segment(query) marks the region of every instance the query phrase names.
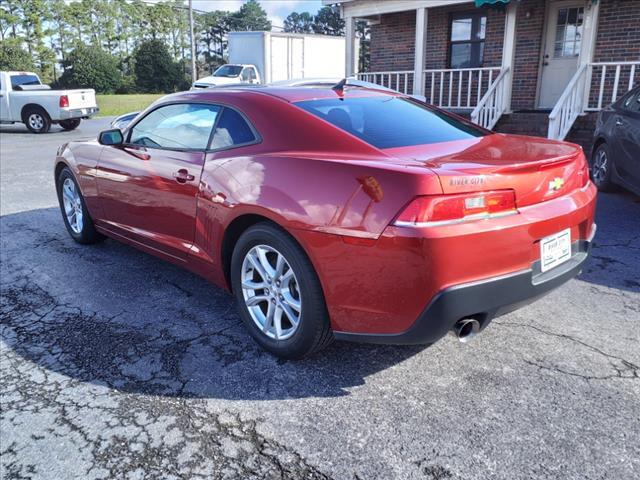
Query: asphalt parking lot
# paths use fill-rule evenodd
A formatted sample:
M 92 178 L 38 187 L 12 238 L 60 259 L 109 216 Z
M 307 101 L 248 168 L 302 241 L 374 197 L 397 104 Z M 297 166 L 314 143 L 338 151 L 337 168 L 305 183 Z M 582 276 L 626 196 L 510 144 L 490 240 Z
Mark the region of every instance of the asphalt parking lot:
M 244 331 L 230 296 L 193 275 L 112 240 L 90 247 L 74 244 L 64 229 L 54 192 L 52 164 L 57 146 L 70 139 L 93 137 L 109 123 L 106 119 L 85 121 L 76 132 L 64 132 L 56 126 L 46 135 L 29 134 L 22 126 L 0 126 L 1 220 L 0 477 L 8 479 L 142 478 L 341 479 L 631 479 L 640 476 L 640 199 L 624 192 L 599 196 L 598 233 L 591 260 L 582 275 L 536 303 L 494 321 L 479 338 L 464 346 L 450 337 L 428 348 L 372 346 L 337 343 L 320 355 L 301 362 L 282 362 L 261 351 Z

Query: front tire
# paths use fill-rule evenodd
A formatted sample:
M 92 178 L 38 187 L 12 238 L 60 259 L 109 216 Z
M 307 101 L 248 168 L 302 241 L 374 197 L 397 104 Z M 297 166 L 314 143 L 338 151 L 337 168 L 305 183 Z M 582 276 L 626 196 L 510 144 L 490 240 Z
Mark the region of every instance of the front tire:
M 608 192 L 614 191 L 616 188 L 612 180 L 613 164 L 613 158 L 611 157 L 609 148 L 606 143 L 602 143 L 596 149 L 590 161 L 590 165 L 591 179 L 598 189 L 599 191 Z
M 45 110 L 40 107 L 29 107 L 24 113 L 24 122 L 27 128 L 33 133 L 46 133 L 50 130 L 51 124 L 51 119 Z
M 256 342 L 269 352 L 281 358 L 296 359 L 308 356 L 328 346 L 333 340 L 323 293 L 318 277 L 309 259 L 298 243 L 280 228 L 266 222 L 253 225 L 241 235 L 233 252 L 231 264 L 231 281 L 233 290 L 243 322 Z
M 68 167 L 64 167 L 60 173 L 56 182 L 57 192 L 64 223 L 70 236 L 77 242 L 81 244 L 92 244 L 102 241 L 105 237 L 96 230 L 93 221 L 88 212 L 84 199 L 76 181 Z
M 58 123 L 63 129 L 67 131 L 71 131 L 75 129 L 80 125 L 81 121 L 81 119 L 70 119 L 66 120 L 62 120 Z

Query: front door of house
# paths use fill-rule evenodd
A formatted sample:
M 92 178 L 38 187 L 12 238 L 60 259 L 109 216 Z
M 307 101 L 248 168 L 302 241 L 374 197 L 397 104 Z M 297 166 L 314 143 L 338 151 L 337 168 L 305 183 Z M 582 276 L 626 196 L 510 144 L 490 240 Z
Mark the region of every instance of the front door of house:
M 584 2 L 577 1 L 550 2 L 547 11 L 547 25 L 539 93 L 538 107 L 544 109 L 552 109 L 565 89 L 567 85 L 577 70 L 583 34 L 584 12 Z

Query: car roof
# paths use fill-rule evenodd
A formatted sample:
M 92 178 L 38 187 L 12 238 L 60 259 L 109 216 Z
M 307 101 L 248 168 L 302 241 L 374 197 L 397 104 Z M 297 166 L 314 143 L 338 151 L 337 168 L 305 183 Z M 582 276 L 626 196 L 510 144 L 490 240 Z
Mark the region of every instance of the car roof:
M 404 94 L 387 90 L 363 87 L 345 86 L 343 90 L 339 90 L 329 87 L 288 87 L 252 85 L 237 85 L 224 88 L 216 88 L 197 90 L 193 90 L 186 92 L 182 92 L 171 95 L 171 101 L 179 100 L 183 97 L 193 102 L 194 97 L 207 101 L 215 101 L 226 95 L 242 93 L 244 94 L 265 95 L 276 97 L 289 102 L 296 102 L 310 100 L 330 99 L 350 97 L 353 98 L 389 96 L 400 97 L 407 97 Z

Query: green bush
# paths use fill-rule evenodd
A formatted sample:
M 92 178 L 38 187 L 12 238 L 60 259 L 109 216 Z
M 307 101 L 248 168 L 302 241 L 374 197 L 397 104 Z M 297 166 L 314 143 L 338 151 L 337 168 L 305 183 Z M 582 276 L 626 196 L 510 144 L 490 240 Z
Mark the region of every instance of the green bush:
M 23 50 L 20 45 L 10 40 L 7 40 L 0 43 L 0 70 L 5 71 L 31 71 L 35 70 L 32 58 L 27 51 Z
M 151 93 L 170 93 L 182 88 L 184 81 L 184 76 L 178 63 L 174 62 L 166 45 L 161 40 L 148 40 L 140 44 L 134 53 L 135 65 L 134 69 L 137 81 L 137 86 L 140 91 Z
M 132 94 L 137 93 L 139 89 L 138 90 L 137 81 L 135 75 L 123 75 L 121 83 L 116 93 L 121 94 Z
M 122 81 L 122 75 L 118 67 L 118 63 L 117 59 L 100 48 L 95 46 L 91 46 L 77 45 L 75 49 L 68 55 L 63 64 L 65 70 L 57 83 L 64 88 L 92 88 L 101 93 L 114 93 L 120 88 Z

